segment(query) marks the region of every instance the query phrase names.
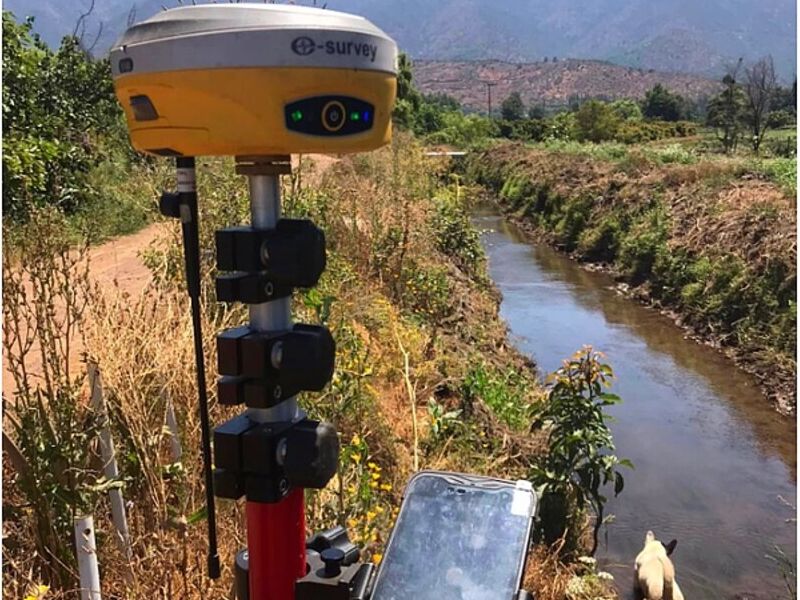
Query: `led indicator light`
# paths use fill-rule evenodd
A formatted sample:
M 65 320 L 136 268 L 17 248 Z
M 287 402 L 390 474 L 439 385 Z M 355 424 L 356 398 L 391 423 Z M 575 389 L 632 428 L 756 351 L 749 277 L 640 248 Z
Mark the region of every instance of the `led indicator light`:
M 363 120 L 365 121 L 369 121 L 370 117 L 370 113 L 369 111 L 365 111 L 363 114 Z
M 302 120 L 303 115 L 301 111 L 300 110 L 296 110 L 291 113 L 291 117 L 294 122 L 298 122 L 298 121 Z
M 353 121 L 359 121 L 360 119 L 360 113 L 355 111 L 350 113 L 350 120 Z

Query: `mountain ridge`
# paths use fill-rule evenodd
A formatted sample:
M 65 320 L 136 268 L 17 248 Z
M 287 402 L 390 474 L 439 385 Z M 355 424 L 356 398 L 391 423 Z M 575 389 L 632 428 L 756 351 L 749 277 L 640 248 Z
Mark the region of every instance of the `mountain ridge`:
M 327 8 L 362 14 L 387 32 L 413 58 L 457 61 L 490 59 L 528 63 L 548 57 L 610 60 L 623 66 L 691 73 L 719 79 L 727 65 L 742 57 L 748 62 L 770 53 L 783 80 L 790 81 L 796 73 L 796 6 L 793 0 L 668 0 L 656 3 L 637 0 L 474 0 L 406 0 L 401 4 L 380 0 L 327 0 Z M 99 53 L 106 51 L 126 27 L 130 13 L 139 21 L 161 10 L 161 5 L 176 6 L 178 0 L 98 0 L 93 13 L 87 20 L 86 38 L 92 40 L 101 22 L 104 26 L 96 47 Z M 47 42 L 55 45 L 63 34 L 71 33 L 78 16 L 89 7 L 91 0 L 82 0 L 66 3 L 61 0 L 6 0 L 3 7 L 14 11 L 19 19 L 30 13 L 37 16 L 36 28 Z M 297 4 L 311 4 L 309 0 Z
M 519 92 L 525 103 L 556 107 L 564 106 L 572 96 L 614 99 L 627 98 L 640 99 L 657 83 L 691 100 L 702 100 L 718 92 L 722 87 L 717 81 L 694 75 L 632 68 L 597 60 L 566 59 L 553 62 L 548 58 L 548 62 L 528 63 L 515 63 L 495 60 L 475 61 L 413 61 L 414 84 L 424 93 L 435 94 L 441 93 L 454 97 L 467 109 L 486 112 L 488 101 L 486 83 L 492 83 L 493 108 L 496 115 L 503 99 L 513 92 Z

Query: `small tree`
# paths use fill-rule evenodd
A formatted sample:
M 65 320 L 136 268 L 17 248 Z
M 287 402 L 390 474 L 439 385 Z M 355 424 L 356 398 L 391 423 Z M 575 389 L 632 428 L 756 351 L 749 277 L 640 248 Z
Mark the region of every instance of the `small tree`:
M 531 104 L 528 110 L 528 117 L 531 119 L 544 119 L 546 116 L 546 112 L 544 104 Z
M 525 106 L 519 92 L 513 92 L 501 103 L 501 114 L 503 119 L 510 120 L 522 120 L 525 116 Z
M 582 141 L 600 142 L 611 139 L 615 136 L 619 127 L 620 120 L 610 105 L 597 100 L 589 100 L 582 105 L 575 115 L 578 138 Z
M 615 497 L 623 490 L 624 482 L 620 467 L 633 468 L 632 463 L 626 459 L 620 459 L 614 454 L 615 446 L 608 422 L 607 408 L 621 402 L 619 397 L 607 391 L 613 377 L 612 368 L 603 362 L 603 355 L 586 347 L 562 363 L 562 367 L 548 377 L 547 400 L 537 408 L 531 429 L 545 431 L 548 437 L 548 453 L 541 463 L 532 466 L 530 475 L 532 480 L 542 495 L 540 514 L 540 533 L 546 543 L 550 544 L 563 537 L 566 541 L 565 551 L 576 550 L 586 508 L 594 512 L 593 545 L 590 553 L 594 554 L 598 544 L 598 532 L 604 521 L 604 511 L 607 500 L 604 491 L 605 485 L 612 485 Z
M 747 101 L 747 123 L 750 128 L 752 149 L 755 153 L 759 153 L 760 147 L 769 124 L 769 116 L 777 87 L 777 81 L 772 57 L 768 56 L 761 59 L 751 66 L 745 69 L 745 81 L 744 90 Z
M 643 116 L 642 111 L 639 105 L 636 101 L 629 99 L 620 99 L 611 103 L 611 107 L 618 117 L 623 120 L 632 120 L 637 121 L 641 120 Z
M 647 92 L 642 105 L 642 112 L 645 117 L 652 119 L 661 119 L 667 121 L 676 121 L 682 119 L 685 113 L 685 100 L 679 95 L 670 91 L 660 84 L 656 84 L 652 89 Z
M 411 61 L 406 54 L 401 53 L 398 57 L 397 92 L 395 105 L 393 113 L 393 119 L 398 126 L 405 129 L 412 129 L 416 123 L 417 114 L 422 103 L 422 96 L 418 90 L 414 87 L 413 80 L 412 65 Z
M 717 137 L 721 142 L 726 153 L 735 151 L 741 131 L 746 101 L 745 96 L 737 82 L 737 76 L 741 63 L 741 58 L 738 64 L 730 69 L 721 82 L 726 88 L 719 94 L 710 100 L 706 124 L 717 129 Z

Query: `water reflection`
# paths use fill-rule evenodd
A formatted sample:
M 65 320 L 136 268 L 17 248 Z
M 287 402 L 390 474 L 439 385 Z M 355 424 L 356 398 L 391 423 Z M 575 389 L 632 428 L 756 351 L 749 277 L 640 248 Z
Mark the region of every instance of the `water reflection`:
M 778 568 L 764 556 L 777 543 L 795 556 L 794 526 L 784 522 L 793 512 L 778 500 L 778 494 L 794 504 L 796 472 L 794 423 L 775 414 L 765 402 L 755 383 L 716 351 L 688 340 L 667 318 L 620 296 L 610 289 L 614 281 L 604 274 L 588 272 L 548 247 L 528 245 L 521 233 L 485 207 L 475 215 L 477 226 L 491 230 L 482 237 L 489 257 L 490 274 L 504 296 L 501 310 L 520 349 L 532 355 L 545 372 L 556 368 L 562 359 L 586 343 L 606 352 L 618 376 L 616 390 L 626 401 L 614 410 L 614 432 L 620 454 L 631 458 L 638 468 L 628 475 L 626 490 L 610 507 L 617 520 L 609 529 L 605 560 L 629 566 L 640 548 L 645 529 L 653 528 L 665 538 L 680 538 L 676 558 L 681 584 L 689 598 L 718 598 L 746 592 L 752 597 L 772 597 L 783 590 Z M 611 569 L 621 578 L 620 591 L 629 590 L 630 566 Z

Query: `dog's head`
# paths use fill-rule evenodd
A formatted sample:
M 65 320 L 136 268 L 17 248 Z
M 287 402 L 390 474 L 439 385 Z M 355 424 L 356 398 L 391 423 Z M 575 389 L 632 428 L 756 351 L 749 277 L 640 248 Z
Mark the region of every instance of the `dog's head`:
M 669 557 L 674 551 L 677 545 L 677 540 L 673 538 L 669 543 L 665 544 L 662 542 L 660 542 L 664 548 Z M 656 541 L 655 534 L 651 531 L 647 531 L 645 538 L 645 547 L 649 544 Z

